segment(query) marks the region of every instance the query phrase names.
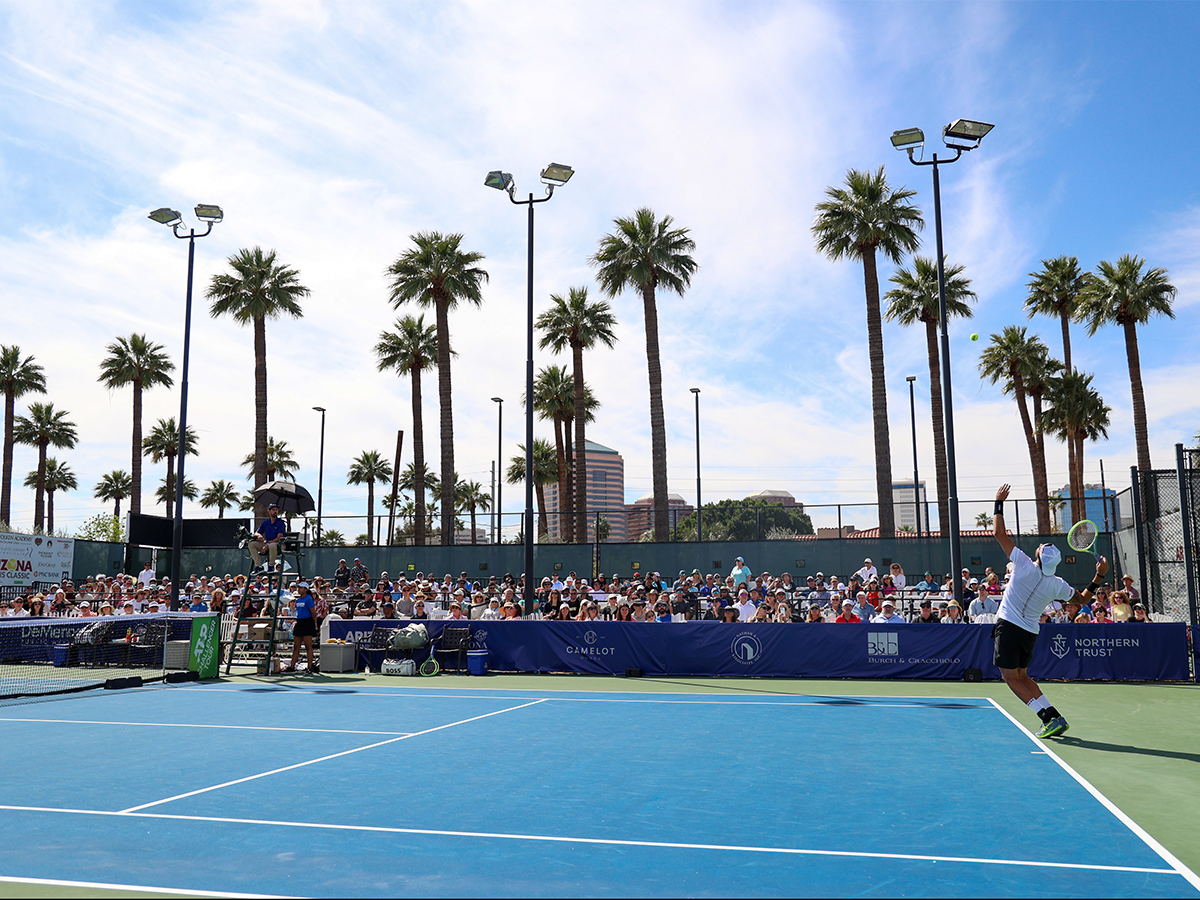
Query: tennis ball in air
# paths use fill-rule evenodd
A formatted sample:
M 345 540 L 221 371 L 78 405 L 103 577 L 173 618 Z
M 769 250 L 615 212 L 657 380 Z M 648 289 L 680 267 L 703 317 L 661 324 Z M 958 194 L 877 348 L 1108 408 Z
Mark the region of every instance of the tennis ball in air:
M 980 338 L 979 337 L 978 333 L 972 333 L 970 337 L 972 341 L 976 341 Z

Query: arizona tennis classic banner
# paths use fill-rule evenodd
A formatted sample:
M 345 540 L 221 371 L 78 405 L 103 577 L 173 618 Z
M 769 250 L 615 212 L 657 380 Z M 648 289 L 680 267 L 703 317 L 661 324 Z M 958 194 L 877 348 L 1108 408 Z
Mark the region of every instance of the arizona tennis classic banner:
M 649 623 L 512 621 L 470 621 L 472 648 L 489 650 L 488 668 L 501 671 L 624 674 L 627 669 L 641 669 L 645 675 L 834 678 L 961 679 L 967 668 L 980 668 L 986 678 L 1000 678 L 992 661 L 991 625 L 922 626 L 844 625 L 681 623 Z M 1035 679 L 1189 681 L 1187 626 L 1181 622 L 1143 625 L 1044 625 L 1029 672 Z M 330 636 L 365 641 L 372 626 L 387 627 L 376 620 L 331 621 Z M 436 641 L 446 620 L 425 622 L 431 638 Z
M 74 539 L 12 533 L 1 533 L 0 538 L 0 586 L 27 586 L 35 582 L 58 582 L 71 578 L 74 550 Z

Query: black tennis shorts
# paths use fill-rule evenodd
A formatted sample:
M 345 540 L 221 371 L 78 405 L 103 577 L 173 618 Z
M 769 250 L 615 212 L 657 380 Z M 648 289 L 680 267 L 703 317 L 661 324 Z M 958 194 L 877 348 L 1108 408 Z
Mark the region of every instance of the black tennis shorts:
M 298 638 L 309 636 L 315 636 L 317 632 L 314 619 L 312 617 L 296 618 L 292 636 Z
M 994 625 L 992 632 L 994 639 L 994 662 L 997 667 L 1003 669 L 1026 669 L 1031 662 L 1038 635 L 1028 631 L 1006 620 L 998 619 Z

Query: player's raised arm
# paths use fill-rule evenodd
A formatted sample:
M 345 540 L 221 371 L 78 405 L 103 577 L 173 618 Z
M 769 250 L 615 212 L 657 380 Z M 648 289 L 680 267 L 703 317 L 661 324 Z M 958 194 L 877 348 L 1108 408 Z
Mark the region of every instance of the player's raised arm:
M 1096 571 L 1096 575 L 1094 579 L 1088 586 L 1081 590 L 1076 591 L 1073 599 L 1082 605 L 1086 605 L 1090 604 L 1096 591 L 1102 583 L 1102 579 L 1107 572 L 1109 567 L 1108 563 L 1105 557 L 1101 556 L 1097 556 Z
M 1014 543 L 1007 533 L 1003 519 L 1003 504 L 1011 489 L 1009 484 L 1002 484 L 996 493 L 993 523 L 993 535 L 1004 552 L 1006 558 L 1011 558 L 1011 554 L 1014 547 Z

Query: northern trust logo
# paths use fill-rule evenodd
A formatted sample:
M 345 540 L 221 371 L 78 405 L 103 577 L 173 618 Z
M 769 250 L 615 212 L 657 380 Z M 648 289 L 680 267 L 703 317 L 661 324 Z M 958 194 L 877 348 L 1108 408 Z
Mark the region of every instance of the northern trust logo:
M 742 632 L 735 636 L 731 644 L 730 651 L 734 659 L 740 663 L 747 666 L 751 665 L 759 659 L 763 652 L 762 645 L 758 638 L 751 632 Z
M 1080 657 L 1114 657 L 1114 651 L 1123 648 L 1139 648 L 1141 639 L 1136 638 L 1110 637 L 1097 637 L 1075 638 L 1072 642 L 1063 633 L 1057 633 L 1051 644 L 1051 652 L 1060 660 L 1073 653 Z
M 600 635 L 595 630 L 588 630 L 583 634 L 583 644 L 568 644 L 565 649 L 565 653 L 589 656 L 609 656 L 614 654 L 615 648 L 603 645 Z
M 894 632 L 873 633 L 868 631 L 867 638 L 867 650 L 868 656 L 877 656 L 892 657 L 899 656 L 899 647 L 898 634 Z

